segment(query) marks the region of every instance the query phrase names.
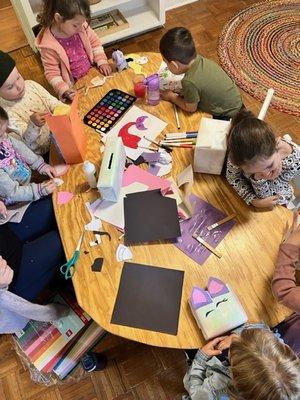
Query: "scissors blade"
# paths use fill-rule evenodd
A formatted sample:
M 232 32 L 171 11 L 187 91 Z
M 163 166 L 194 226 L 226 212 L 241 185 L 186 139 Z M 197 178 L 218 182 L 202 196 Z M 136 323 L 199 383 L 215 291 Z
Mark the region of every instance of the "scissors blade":
M 80 237 L 77 245 L 75 251 L 78 251 L 79 253 L 81 245 L 83 240 L 84 234 L 84 230 Z

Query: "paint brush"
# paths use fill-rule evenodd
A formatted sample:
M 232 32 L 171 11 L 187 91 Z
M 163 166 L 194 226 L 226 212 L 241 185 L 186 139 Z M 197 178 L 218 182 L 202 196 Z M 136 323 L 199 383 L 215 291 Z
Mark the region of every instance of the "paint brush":
M 168 152 L 170 152 L 168 153 L 172 152 L 172 149 L 168 146 L 159 144 L 158 142 L 151 140 L 144 136 L 143 137 L 143 138 L 153 144 L 154 144 L 159 147 L 164 149 Z
M 210 231 L 231 220 L 235 217 L 236 217 L 236 214 L 232 214 L 228 216 L 209 226 L 207 226 L 207 230 L 209 230 Z
M 219 258 L 221 258 L 221 254 L 214 248 L 202 238 L 198 235 L 197 231 L 192 234 L 192 237 L 198 241 L 201 244 L 205 247 L 211 252 Z

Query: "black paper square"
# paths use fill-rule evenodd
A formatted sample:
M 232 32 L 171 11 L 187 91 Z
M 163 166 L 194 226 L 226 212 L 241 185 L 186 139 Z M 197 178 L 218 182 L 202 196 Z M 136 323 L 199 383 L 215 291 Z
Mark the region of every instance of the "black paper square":
M 114 307 L 111 323 L 148 330 L 176 335 L 177 334 L 182 292 L 182 288 L 184 275 L 184 271 L 177 270 L 131 263 L 124 263 L 117 296 Z
M 149 242 L 159 240 L 170 240 L 181 236 L 177 205 L 174 199 L 163 196 L 159 189 L 155 190 L 127 194 L 124 200 L 125 239 L 124 237 L 125 245 L 136 243 Z

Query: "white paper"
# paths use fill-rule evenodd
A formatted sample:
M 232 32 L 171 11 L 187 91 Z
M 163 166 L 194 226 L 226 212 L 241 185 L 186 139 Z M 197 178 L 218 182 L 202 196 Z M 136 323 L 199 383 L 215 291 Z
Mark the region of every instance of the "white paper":
M 97 218 L 93 218 L 89 223 L 85 225 L 85 230 L 90 231 L 97 231 L 101 230 L 102 226 L 102 224 L 101 220 Z
M 160 90 L 169 90 L 173 91 L 177 93 L 180 93 L 182 88 L 182 84 L 181 82 L 184 76 L 184 74 L 178 75 L 173 74 L 168 68 L 166 63 L 163 61 L 160 66 L 159 69 L 158 73 L 160 77 Z
M 108 133 L 103 139 L 105 142 L 105 138 L 110 136 L 115 137 L 121 135 L 125 149 L 126 155 L 133 160 L 135 160 L 146 150 L 144 149 L 150 147 L 151 143 L 143 138 L 144 136 L 153 141 L 163 130 L 166 127 L 167 123 L 151 114 L 133 105 L 131 108 L 121 119 Z M 129 146 L 129 145 L 133 138 L 134 143 Z M 137 146 L 137 148 L 133 147 Z
M 122 261 L 131 260 L 133 257 L 133 255 L 130 249 L 124 245 L 120 243 L 117 249 L 116 254 L 117 261 Z
M 124 213 L 123 200 L 126 194 L 139 192 L 142 191 L 146 191 L 149 186 L 136 182 L 121 188 L 119 199 L 117 203 L 110 202 L 99 199 L 95 202 L 90 205 L 90 210 L 93 209 L 93 215 L 121 229 L 124 229 Z

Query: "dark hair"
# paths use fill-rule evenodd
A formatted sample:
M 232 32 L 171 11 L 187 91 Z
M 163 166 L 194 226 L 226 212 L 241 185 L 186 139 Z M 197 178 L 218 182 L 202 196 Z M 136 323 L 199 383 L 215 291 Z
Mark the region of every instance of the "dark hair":
M 41 11 L 37 16 L 37 20 L 42 27 L 49 27 L 53 22 L 55 13 L 59 13 L 63 18 L 64 21 L 69 20 L 73 18 L 77 15 L 83 15 L 89 23 L 91 18 L 90 11 L 90 6 L 88 0 L 43 0 L 43 3 Z
M 276 142 L 275 135 L 269 125 L 263 121 L 256 118 L 252 112 L 246 110 L 242 110 L 233 118 L 227 139 L 228 154 L 229 158 L 235 165 L 240 166 L 248 162 L 255 162 L 258 157 L 265 157 L 267 158 L 273 155 L 276 150 Z
M 196 56 L 196 50 L 193 38 L 189 30 L 183 27 L 175 27 L 175 28 L 168 30 L 162 37 L 160 41 L 159 48 L 162 55 L 168 62 L 174 61 L 178 61 L 186 65 L 190 63 Z
M 7 112 L 0 106 L 0 120 L 8 121 L 9 119 Z

